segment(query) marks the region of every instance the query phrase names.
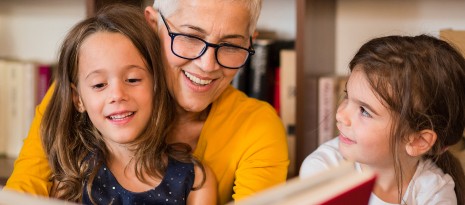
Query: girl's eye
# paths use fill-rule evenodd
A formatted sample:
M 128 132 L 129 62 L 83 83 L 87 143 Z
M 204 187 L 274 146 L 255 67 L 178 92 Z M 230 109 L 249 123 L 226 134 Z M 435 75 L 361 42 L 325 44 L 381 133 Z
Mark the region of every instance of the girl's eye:
M 100 89 L 105 87 L 106 85 L 106 83 L 100 83 L 90 86 L 94 89 Z
M 371 116 L 369 112 L 363 107 L 360 107 L 360 111 L 362 116 L 366 117 L 370 117 L 371 119 Z
M 131 78 L 127 80 L 127 82 L 132 83 L 136 83 L 141 81 L 141 79 L 133 78 Z

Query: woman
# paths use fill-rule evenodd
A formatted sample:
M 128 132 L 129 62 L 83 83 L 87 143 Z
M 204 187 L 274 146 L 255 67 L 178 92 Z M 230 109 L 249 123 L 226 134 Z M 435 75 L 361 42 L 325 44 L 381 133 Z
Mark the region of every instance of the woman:
M 161 39 L 169 92 L 176 101 L 177 117 L 168 141 L 188 143 L 194 151 L 194 155 L 211 168 L 218 181 L 219 203 L 224 204 L 232 199 L 237 200 L 248 196 L 259 191 L 285 181 L 288 167 L 287 145 L 284 128 L 277 114 L 269 104 L 249 98 L 229 85 L 232 79 L 253 52 L 251 39 L 261 8 L 261 0 L 155 0 L 153 8 L 148 6 L 145 10 L 146 20 Z M 38 107 L 29 135 L 25 141 L 19 157 L 15 163 L 15 168 L 6 186 L 8 188 L 40 195 L 48 195 L 51 185 L 49 181 L 50 169 L 40 141 L 39 128 L 43 112 L 50 100 L 51 90 Z M 194 50 L 185 49 L 190 45 L 197 45 L 189 48 Z

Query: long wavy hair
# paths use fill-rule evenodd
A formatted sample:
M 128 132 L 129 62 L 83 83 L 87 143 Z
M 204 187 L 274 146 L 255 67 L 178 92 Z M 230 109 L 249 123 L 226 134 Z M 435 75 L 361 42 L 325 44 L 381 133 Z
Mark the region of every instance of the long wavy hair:
M 401 184 L 403 179 L 402 164 L 398 155 L 401 143 L 405 143 L 410 134 L 426 129 L 430 129 L 437 133 L 437 139 L 431 150 L 421 157 L 425 159 L 432 159 L 443 171 L 451 176 L 455 183 L 455 188 L 458 204 L 465 204 L 465 176 L 460 163 L 447 149 L 461 140 L 464 132 L 465 122 L 465 59 L 454 47 L 442 40 L 426 35 L 413 36 L 415 37 L 401 36 L 390 36 L 373 39 L 362 46 L 352 60 L 349 65 L 351 71 L 357 66 L 363 70 L 374 92 L 385 102 L 385 106 L 390 110 L 394 122 L 391 129 L 390 146 L 394 161 L 399 197 L 399 203 L 401 203 L 403 191 Z
M 160 41 L 156 32 L 151 29 L 145 21 L 141 8 L 119 4 L 115 4 L 102 9 L 96 16 L 86 19 L 75 25 L 65 38 L 60 51 L 58 66 L 54 71 L 55 89 L 43 117 L 40 133 L 42 141 L 52 172 L 51 181 L 55 184 L 50 195 L 58 198 L 78 202 L 82 200 L 82 193 L 85 188 L 90 197 L 92 182 L 98 170 L 105 161 L 109 151 L 106 146 L 100 133 L 91 122 L 87 113 L 80 113 L 74 105 L 72 98 L 73 93 L 72 85 L 78 85 L 78 75 L 79 53 L 81 45 L 87 37 L 99 32 L 109 32 L 122 34 L 128 38 L 137 49 L 144 60 L 149 71 L 153 78 L 153 109 L 151 117 L 144 131 L 132 144 L 136 174 L 138 179 L 147 183 L 145 176 L 162 178 L 166 171 L 168 156 L 183 162 L 192 162 L 203 170 L 201 163 L 191 155 L 191 148 L 186 144 L 180 143 L 168 145 L 166 139 L 175 116 L 174 101 L 170 95 L 165 80 L 165 73 L 162 62 Z M 204 177 L 201 186 L 205 180 L 205 172 L 202 173 Z M 83 186 L 87 180 L 87 187 Z

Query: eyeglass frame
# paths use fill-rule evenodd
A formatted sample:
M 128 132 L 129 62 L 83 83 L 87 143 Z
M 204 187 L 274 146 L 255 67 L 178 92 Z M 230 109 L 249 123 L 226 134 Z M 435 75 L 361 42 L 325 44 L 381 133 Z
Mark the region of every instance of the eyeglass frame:
M 248 49 L 243 47 L 227 43 L 223 43 L 217 44 L 210 43 L 199 37 L 187 34 L 172 32 L 163 15 L 159 10 L 159 13 L 170 37 L 171 39 L 171 49 L 172 53 L 178 57 L 189 60 L 194 60 L 199 58 L 205 54 L 209 47 L 211 47 L 215 49 L 215 58 L 217 63 L 223 67 L 230 69 L 239 69 L 245 66 L 250 57 L 251 56 L 255 54 L 255 51 L 253 47 L 252 37 L 249 37 L 250 45 Z M 174 40 L 175 36 L 184 36 L 202 41 L 205 45 L 205 46 L 197 57 L 191 58 L 181 56 L 174 52 L 173 48 Z M 218 57 L 218 51 L 220 47 L 224 47 L 224 46 L 237 48 L 242 49 L 248 52 L 248 56 L 247 57 L 242 65 L 237 67 L 233 67 L 225 66 L 219 62 Z

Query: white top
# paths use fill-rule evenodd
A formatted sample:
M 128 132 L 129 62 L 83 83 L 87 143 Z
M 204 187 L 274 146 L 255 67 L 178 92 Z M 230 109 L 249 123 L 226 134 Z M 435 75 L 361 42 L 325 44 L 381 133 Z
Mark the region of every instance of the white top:
M 445 204 L 449 205 L 453 204 L 457 204 L 457 201 L 454 189 L 455 184 L 450 175 L 446 174 L 430 160 L 421 160 L 413 177 L 409 184 L 407 189 L 403 197 L 403 204 L 414 205 L 431 205 Z M 318 172 L 326 170 L 330 167 L 339 165 L 344 159 L 338 149 L 339 139 L 336 138 L 321 145 L 303 161 L 300 171 L 300 177 L 303 178 L 313 175 Z M 387 203 L 378 198 L 373 192 L 370 199 L 369 205 L 388 205 L 391 203 Z M 355 163 L 357 170 L 361 171 L 360 165 L 359 163 Z

